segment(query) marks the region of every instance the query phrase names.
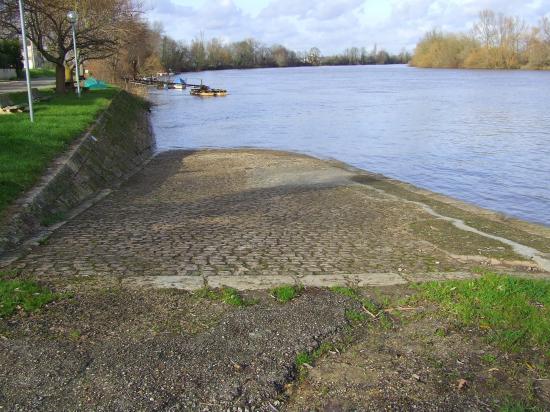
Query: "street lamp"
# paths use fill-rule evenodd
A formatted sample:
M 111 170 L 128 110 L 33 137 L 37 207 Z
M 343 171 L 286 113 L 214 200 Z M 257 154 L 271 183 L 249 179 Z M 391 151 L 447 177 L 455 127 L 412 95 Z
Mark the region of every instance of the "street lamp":
M 26 81 L 27 87 L 29 108 L 30 120 L 31 122 L 35 122 L 34 121 L 33 100 L 31 88 L 30 69 L 29 64 L 25 26 L 23 0 L 19 0 L 20 17 L 23 47 L 25 63 Z
M 78 60 L 76 40 L 76 24 L 78 20 L 78 15 L 76 11 L 69 11 L 67 14 L 67 20 L 71 23 L 72 27 L 73 42 L 74 50 L 74 54 L 76 70 L 77 86 L 77 90 L 78 96 L 80 99 L 81 95 L 80 84 L 79 71 Z

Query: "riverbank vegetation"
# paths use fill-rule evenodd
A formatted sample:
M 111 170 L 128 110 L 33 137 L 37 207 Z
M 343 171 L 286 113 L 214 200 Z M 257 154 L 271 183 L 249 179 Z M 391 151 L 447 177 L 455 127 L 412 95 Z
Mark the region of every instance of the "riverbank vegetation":
M 80 100 L 75 94 L 63 95 L 54 95 L 53 91 L 47 92 L 52 98 L 48 101 L 35 103 L 35 123 L 31 124 L 26 113 L 13 114 L 0 116 L 0 215 L 6 207 L 25 191 L 32 186 L 50 163 L 52 159 L 66 148 L 72 140 L 86 130 L 101 111 L 107 107 L 118 90 L 111 88 L 104 90 L 96 90 L 83 93 Z M 11 96 L 15 103 L 25 103 L 26 93 L 17 93 Z
M 161 25 L 150 25 L 143 22 L 138 31 L 133 32 L 131 38 L 127 39 L 127 46 L 105 61 L 96 61 L 91 67 L 93 73 L 114 83 L 122 77 L 131 78 L 147 75 L 153 75 L 159 72 L 187 72 L 211 70 L 309 66 L 338 65 L 405 64 L 410 61 L 411 54 L 404 50 L 398 54 L 391 54 L 375 46 L 370 50 L 364 47 L 353 47 L 346 49 L 340 54 L 324 56 L 316 46 L 304 51 L 293 51 L 280 44 L 270 46 L 251 38 L 234 42 L 225 42 L 219 38 L 206 39 L 200 35 L 189 41 L 178 41 L 164 34 Z
M 478 22 L 474 26 L 470 33 L 446 33 L 436 30 L 427 33 L 417 46 L 410 64 L 417 67 L 452 68 L 493 69 L 550 69 L 550 21 L 548 17 L 543 18 L 537 26 L 531 28 L 523 21 L 516 17 L 511 17 L 485 10 L 480 13 Z

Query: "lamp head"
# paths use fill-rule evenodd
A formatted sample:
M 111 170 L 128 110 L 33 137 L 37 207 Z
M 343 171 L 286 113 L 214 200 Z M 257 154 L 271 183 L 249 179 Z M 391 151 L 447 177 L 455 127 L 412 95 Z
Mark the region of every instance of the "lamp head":
M 78 19 L 78 15 L 76 11 L 70 11 L 67 13 L 67 17 L 68 21 L 72 24 L 74 24 L 76 23 Z

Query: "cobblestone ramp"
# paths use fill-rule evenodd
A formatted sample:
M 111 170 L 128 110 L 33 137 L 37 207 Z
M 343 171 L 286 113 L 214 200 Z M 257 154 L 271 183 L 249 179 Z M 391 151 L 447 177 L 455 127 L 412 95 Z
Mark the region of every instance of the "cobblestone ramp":
M 13 266 L 38 275 L 47 276 L 100 275 L 126 277 L 157 276 L 197 276 L 205 278 L 216 276 L 288 276 L 341 275 L 373 273 L 420 273 L 433 271 L 434 261 L 442 271 L 464 270 L 462 265 L 429 243 L 419 239 L 408 229 L 411 222 L 429 216 L 417 207 L 366 189 L 350 179 L 354 173 L 332 163 L 304 156 L 278 152 L 254 150 L 213 150 L 196 152 L 173 151 L 160 154 L 121 188 L 63 226 Z

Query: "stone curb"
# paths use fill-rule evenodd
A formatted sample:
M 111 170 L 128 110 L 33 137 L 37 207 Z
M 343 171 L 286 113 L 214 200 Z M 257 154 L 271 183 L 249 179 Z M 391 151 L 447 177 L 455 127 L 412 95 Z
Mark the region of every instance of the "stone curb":
M 434 273 L 415 274 L 410 277 L 395 273 L 375 273 L 353 274 L 323 275 L 309 275 L 301 277 L 288 276 L 256 276 L 252 275 L 236 276 L 185 276 L 181 275 L 167 276 L 155 276 L 133 277 L 126 278 L 122 281 L 124 285 L 151 288 L 159 288 L 164 289 L 169 288 L 193 291 L 205 287 L 215 288 L 230 287 L 239 290 L 265 290 L 284 285 L 301 285 L 307 287 L 317 287 L 321 288 L 337 286 L 352 287 L 375 287 L 404 285 L 410 283 L 426 281 L 474 278 L 480 276 L 475 274 L 466 272 L 438 272 Z

